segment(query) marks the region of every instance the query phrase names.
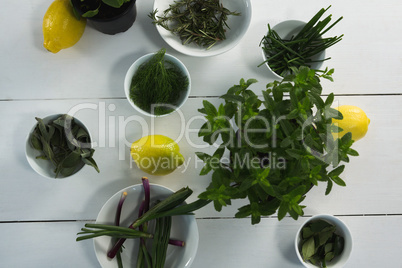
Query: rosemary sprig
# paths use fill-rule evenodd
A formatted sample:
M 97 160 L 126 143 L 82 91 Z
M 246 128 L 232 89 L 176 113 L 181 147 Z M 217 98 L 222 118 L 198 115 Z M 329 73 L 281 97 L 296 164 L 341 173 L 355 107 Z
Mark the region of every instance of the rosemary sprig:
M 341 17 L 332 24 L 327 27 L 331 20 L 331 15 L 320 21 L 320 19 L 323 15 L 330 7 L 320 10 L 301 30 L 296 36 L 293 36 L 289 39 L 282 39 L 276 31 L 272 30 L 268 23 L 268 32 L 266 36 L 264 36 L 260 43 L 267 59 L 258 66 L 260 66 L 267 62 L 269 66 L 274 72 L 283 77 L 292 72 L 292 68 L 298 68 L 302 66 L 306 66 L 311 67 L 311 63 L 324 61 L 331 58 L 326 58 L 322 60 L 312 60 L 314 56 L 342 40 L 343 35 L 326 38 L 321 37 L 344 17 Z
M 183 45 L 194 43 L 198 45 L 209 49 L 215 45 L 218 42 L 226 39 L 226 28 L 230 29 L 226 22 L 229 15 L 239 16 L 240 12 L 232 12 L 219 3 L 219 0 L 179 0 L 169 5 L 169 8 L 163 11 L 163 15 L 159 16 L 156 15 L 159 10 L 156 9 L 148 15 L 153 21 L 154 24 L 158 25 L 171 32 L 179 36 Z

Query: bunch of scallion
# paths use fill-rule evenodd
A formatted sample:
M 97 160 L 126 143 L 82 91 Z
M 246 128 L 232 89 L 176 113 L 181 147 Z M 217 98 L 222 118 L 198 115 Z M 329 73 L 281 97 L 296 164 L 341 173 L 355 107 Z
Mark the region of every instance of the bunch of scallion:
M 341 17 L 333 23 L 327 27 L 331 20 L 331 15 L 320 21 L 320 19 L 323 15 L 330 7 L 321 9 L 301 30 L 297 35 L 293 36 L 289 39 L 282 39 L 276 31 L 272 30 L 268 23 L 268 32 L 266 36 L 264 36 L 260 43 L 266 56 L 266 61 L 262 62 L 259 66 L 268 63 L 269 67 L 277 74 L 283 77 L 292 73 L 292 67 L 297 68 L 304 66 L 311 67 L 312 62 L 313 63 L 327 60 L 331 58 L 327 58 L 320 60 L 313 60 L 313 57 L 328 48 L 342 40 L 343 35 L 328 38 L 324 38 L 323 35 L 339 22 L 344 17 Z
M 130 88 L 130 98 L 137 106 L 143 110 L 152 114 L 159 115 L 170 113 L 175 109 L 175 106 L 179 100 L 181 92 L 187 89 L 189 82 L 188 77 L 173 63 L 165 58 L 166 49 L 164 48 L 155 53 L 151 59 L 140 66 L 133 76 Z
M 172 217 L 179 215 L 190 215 L 194 211 L 210 203 L 210 200 L 198 200 L 189 204 L 183 204 L 186 199 L 194 192 L 189 188 L 185 187 L 177 191 L 165 199 L 150 207 L 150 186 L 147 178 L 143 176 L 142 180 L 145 197 L 140 206 L 138 218 L 128 227 L 120 227 L 120 216 L 123 204 L 127 194 L 124 191 L 117 206 L 115 220 L 115 225 L 96 224 L 86 224 L 77 235 L 76 242 L 101 236 L 108 236 L 113 238 L 114 244 L 107 254 L 109 258 L 117 258 L 118 267 L 123 268 L 123 264 L 120 253 L 123 249 L 123 244 L 126 239 L 139 239 L 140 246 L 138 254 L 136 267 L 163 268 L 166 258 L 167 249 L 169 244 L 175 246 L 184 246 L 184 241 L 175 240 L 170 238 L 170 233 L 172 222 Z M 155 229 L 152 234 L 148 225 L 151 220 L 155 220 Z M 150 252 L 146 246 L 146 240 L 150 240 L 152 244 Z

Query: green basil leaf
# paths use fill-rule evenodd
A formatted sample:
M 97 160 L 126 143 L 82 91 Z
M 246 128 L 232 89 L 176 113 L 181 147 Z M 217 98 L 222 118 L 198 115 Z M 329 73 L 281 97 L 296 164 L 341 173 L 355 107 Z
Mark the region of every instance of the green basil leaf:
M 316 233 L 320 232 L 326 228 L 329 227 L 333 227 L 333 225 L 324 220 L 315 220 L 310 223 L 310 227 L 312 231 Z
M 329 239 L 333 236 L 334 230 L 334 228 L 331 228 L 331 230 L 325 232 L 321 232 L 318 234 L 319 242 L 319 246 L 325 245 Z
M 302 237 L 303 239 L 307 239 L 314 235 L 314 233 L 309 226 L 306 226 L 302 228 Z
M 302 256 L 304 261 L 306 261 L 310 259 L 315 253 L 315 244 L 314 237 L 310 237 L 307 241 L 303 243 L 302 248 Z

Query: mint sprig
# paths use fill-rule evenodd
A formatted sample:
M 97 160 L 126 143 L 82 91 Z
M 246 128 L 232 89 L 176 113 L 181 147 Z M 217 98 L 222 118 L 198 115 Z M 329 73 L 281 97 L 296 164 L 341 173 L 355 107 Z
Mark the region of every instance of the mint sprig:
M 211 145 L 217 143 L 220 147 L 211 155 L 201 152 L 195 153 L 206 164 L 201 171 L 202 176 L 212 171 L 212 180 L 209 186 L 198 198 L 212 200 L 217 211 L 230 204 L 232 199 L 247 199 L 250 203 L 240 208 L 235 216 L 239 218 L 251 216 L 252 225 L 260 222 L 261 216 L 268 216 L 277 212 L 280 221 L 288 214 L 295 219 L 302 215 L 305 207 L 301 204 L 309 190 L 320 182 L 327 183 L 327 189 L 325 194 L 329 194 L 334 184 L 345 186 L 345 182 L 340 178 L 345 167 L 341 162 L 349 162 L 349 155 L 356 156 L 357 152 L 350 148 L 353 144 L 350 133 L 339 139 L 334 139 L 332 132 L 338 132 L 342 130 L 332 124 L 332 118 L 342 119 L 342 114 L 331 106 L 334 100 L 334 94 L 330 94 L 325 100 L 322 96 L 321 78 L 332 80 L 333 70 L 326 70 L 319 75 L 307 67 L 293 68 L 293 74 L 287 76 L 281 81 L 277 81 L 267 84 L 266 89 L 262 91 L 262 99 L 249 88 L 258 81 L 254 79 L 245 80 L 241 79 L 239 84 L 232 87 L 221 97 L 225 102 L 216 107 L 204 99 L 203 106 L 199 111 L 205 115 L 206 122 L 200 129 L 198 135 L 207 143 Z

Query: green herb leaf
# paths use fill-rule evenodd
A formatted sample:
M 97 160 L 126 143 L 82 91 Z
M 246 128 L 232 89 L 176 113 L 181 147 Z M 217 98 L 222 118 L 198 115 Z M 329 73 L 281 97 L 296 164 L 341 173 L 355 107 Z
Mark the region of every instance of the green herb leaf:
M 110 6 L 115 8 L 119 8 L 124 4 L 125 0 L 102 0 L 102 2 Z
M 302 256 L 304 261 L 306 261 L 308 260 L 314 255 L 315 251 L 315 245 L 314 238 L 312 237 L 310 237 L 307 241 L 303 243 L 302 248 Z
M 160 115 L 167 114 L 173 111 L 177 104 L 183 91 L 187 89 L 189 81 L 188 78 L 177 65 L 165 59 L 166 48 L 162 48 L 153 55 L 150 59 L 139 66 L 132 78 L 130 86 L 130 99 L 141 109 L 151 114 Z
M 45 124 L 43 120 L 37 117 L 36 119 L 38 123 L 30 138 L 30 142 L 33 147 L 43 153 L 43 155 L 37 158 L 50 161 L 54 167 L 55 177 L 62 175 L 66 177 L 71 175 L 81 167 L 85 161 L 89 163 L 99 172 L 99 170 L 95 162 L 92 158 L 94 151 L 93 149 L 84 149 L 81 151 L 79 142 L 74 139 L 74 134 L 86 142 L 90 142 L 89 134 L 86 130 L 75 123 L 74 118 L 65 114 Z
M 214 105 L 213 105 L 208 101 L 207 100 L 203 100 L 203 104 L 206 114 L 210 116 L 217 116 L 218 114 L 218 112 Z
M 253 80 L 240 79 L 239 84 L 231 87 L 222 97 L 226 101 L 216 106 L 207 101 L 203 101 L 203 108 L 199 110 L 205 115 L 206 123 L 202 125 L 199 134 L 206 143 L 219 145 L 216 155 L 211 157 L 203 154 L 197 154 L 205 164 L 200 173 L 202 176 L 213 170 L 212 180 L 207 189 L 200 197 L 214 201 L 215 209 L 219 211 L 235 199 L 247 199 L 250 206 L 244 205 L 235 217 L 250 217 L 253 224 L 257 222 L 262 215 L 271 215 L 277 212 L 279 221 L 288 214 L 295 219 L 304 214 L 302 203 L 309 188 L 322 182 L 327 182 L 326 195 L 330 193 L 334 184 L 345 186 L 344 181 L 339 178 L 345 167 L 341 162 L 349 162 L 348 155 L 358 155 L 351 147 L 353 143 L 350 133 L 335 141 L 332 136 L 331 118 L 326 116 L 340 116 L 337 110 L 328 108 L 334 100 L 333 94 L 328 95 L 325 102 L 322 98 L 322 87 L 319 82 L 323 74 L 331 75 L 333 70 L 326 70 L 320 75 L 307 67 L 292 68 L 293 74 L 287 76 L 281 81 L 275 81 L 266 85 L 266 90 L 262 90 L 263 102 L 248 86 Z M 222 156 L 223 151 L 229 153 L 229 161 Z M 211 159 L 215 159 L 218 165 L 211 166 Z
M 92 157 L 88 157 L 90 158 L 82 158 L 82 162 L 83 162 L 88 165 L 94 167 L 97 172 L 99 173 L 100 171 L 95 161 Z
M 164 10 L 161 15 L 157 16 L 158 10 L 155 10 L 148 15 L 153 21 L 153 23 L 162 27 L 168 31 L 178 35 L 184 45 L 194 43 L 207 49 L 209 49 L 219 42 L 226 39 L 226 30 L 230 28 L 227 23 L 228 16 L 238 16 L 240 13 L 230 11 L 221 4 L 220 1 L 210 0 L 178 0 L 171 4 L 170 4 L 168 9 Z

